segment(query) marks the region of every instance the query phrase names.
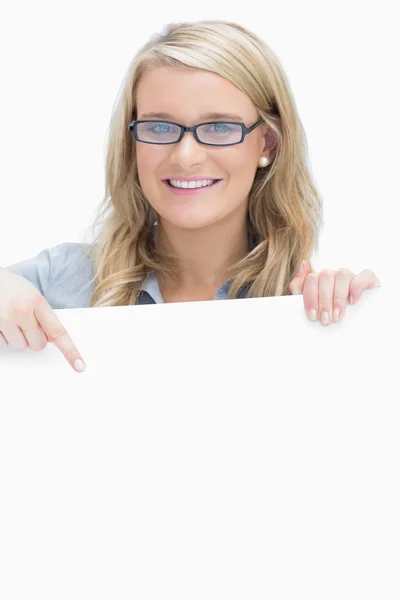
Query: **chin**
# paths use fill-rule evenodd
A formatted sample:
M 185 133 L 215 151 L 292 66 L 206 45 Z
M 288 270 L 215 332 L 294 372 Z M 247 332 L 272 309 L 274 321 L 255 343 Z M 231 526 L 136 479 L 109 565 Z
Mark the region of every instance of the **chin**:
M 188 230 L 194 230 L 203 229 L 211 226 L 221 220 L 221 215 L 198 215 L 200 214 L 192 215 L 186 215 L 182 214 L 178 215 L 171 215 L 163 214 L 165 215 L 160 215 L 161 219 L 169 223 L 173 226 L 177 228 Z

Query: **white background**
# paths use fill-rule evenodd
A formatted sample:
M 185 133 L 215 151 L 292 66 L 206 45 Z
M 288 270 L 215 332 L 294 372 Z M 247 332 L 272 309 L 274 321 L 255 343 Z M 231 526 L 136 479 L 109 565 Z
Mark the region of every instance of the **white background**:
M 0 201 L 0 265 L 5 266 L 33 256 L 43 249 L 65 241 L 82 241 L 92 223 L 95 211 L 104 193 L 105 142 L 113 105 L 133 53 L 167 22 L 215 18 L 231 20 L 246 26 L 262 37 L 277 54 L 289 79 L 307 137 L 313 173 L 324 200 L 324 224 L 320 239 L 320 251 L 314 262 L 315 269 L 346 267 L 357 273 L 366 268 L 374 270 L 384 286 L 397 270 L 398 247 L 395 243 L 400 196 L 397 177 L 400 154 L 398 59 L 400 48 L 394 2 L 270 2 L 181 2 L 139 3 L 132 1 L 82 2 L 22 2 L 10 4 L 2 11 L 0 45 L 2 82 L 0 121 L 1 186 Z

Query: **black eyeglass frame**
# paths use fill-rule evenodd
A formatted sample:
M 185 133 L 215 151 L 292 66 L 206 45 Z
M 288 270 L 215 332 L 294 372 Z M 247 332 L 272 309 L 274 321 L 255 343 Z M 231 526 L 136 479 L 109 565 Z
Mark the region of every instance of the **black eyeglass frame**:
M 217 146 L 221 147 L 235 145 L 242 143 L 246 135 L 252 131 L 263 122 L 263 118 L 259 120 L 250 127 L 246 127 L 244 123 L 224 121 L 212 121 L 198 124 L 191 127 L 187 127 L 171 121 L 158 119 L 156 120 L 133 120 L 128 127 L 129 130 L 133 132 L 136 141 L 144 143 L 159 145 L 166 145 L 175 144 L 180 142 L 185 132 L 193 132 L 194 135 L 197 142 L 209 146 Z M 232 125 L 239 125 L 242 129 L 242 136 L 240 141 L 228 144 L 211 144 L 200 140 L 197 133 L 197 128 L 204 125 L 210 124 L 214 124 L 217 123 Z M 146 122 L 149 123 L 166 123 L 178 126 L 181 130 L 179 137 L 175 142 L 151 142 L 138 139 L 137 128 L 137 124 Z

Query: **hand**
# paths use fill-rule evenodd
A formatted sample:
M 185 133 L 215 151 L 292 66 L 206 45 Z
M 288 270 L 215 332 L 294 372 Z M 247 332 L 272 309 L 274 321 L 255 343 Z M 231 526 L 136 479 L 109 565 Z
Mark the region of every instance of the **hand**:
M 377 288 L 381 285 L 373 271 L 367 269 L 356 275 L 347 269 L 343 268 L 336 271 L 329 269 L 324 269 L 318 274 L 312 272 L 308 261 L 303 261 L 300 269 L 289 285 L 290 294 L 303 294 L 304 304 L 307 317 L 313 321 L 320 320 L 322 325 L 328 325 L 333 322 L 337 323 L 341 322 L 348 301 L 354 305 L 360 298 L 363 290 Z
M 80 370 L 76 364 L 77 358 L 83 362 L 80 354 L 69 335 L 46 300 L 40 293 L 28 280 L 5 269 L 0 267 L 0 349 L 9 347 L 14 350 L 24 350 L 28 347 L 37 351 L 41 351 L 47 346 L 47 342 L 52 342 L 61 352 L 73 368 L 79 372 Z

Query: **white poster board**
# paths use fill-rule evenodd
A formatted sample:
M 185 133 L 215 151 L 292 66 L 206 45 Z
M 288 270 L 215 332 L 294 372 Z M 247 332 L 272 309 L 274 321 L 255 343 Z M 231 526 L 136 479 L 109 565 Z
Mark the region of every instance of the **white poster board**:
M 86 372 L 76 373 L 51 343 L 43 352 L 2 352 L 0 366 L 0 596 L 1 600 L 52 599 L 218 600 L 302 598 L 313 599 L 400 598 L 400 537 L 398 327 L 393 320 L 396 298 L 384 287 L 364 293 L 358 305 L 348 306 L 343 323 L 327 327 L 305 320 L 302 296 L 128 307 L 56 310 L 86 362 Z

